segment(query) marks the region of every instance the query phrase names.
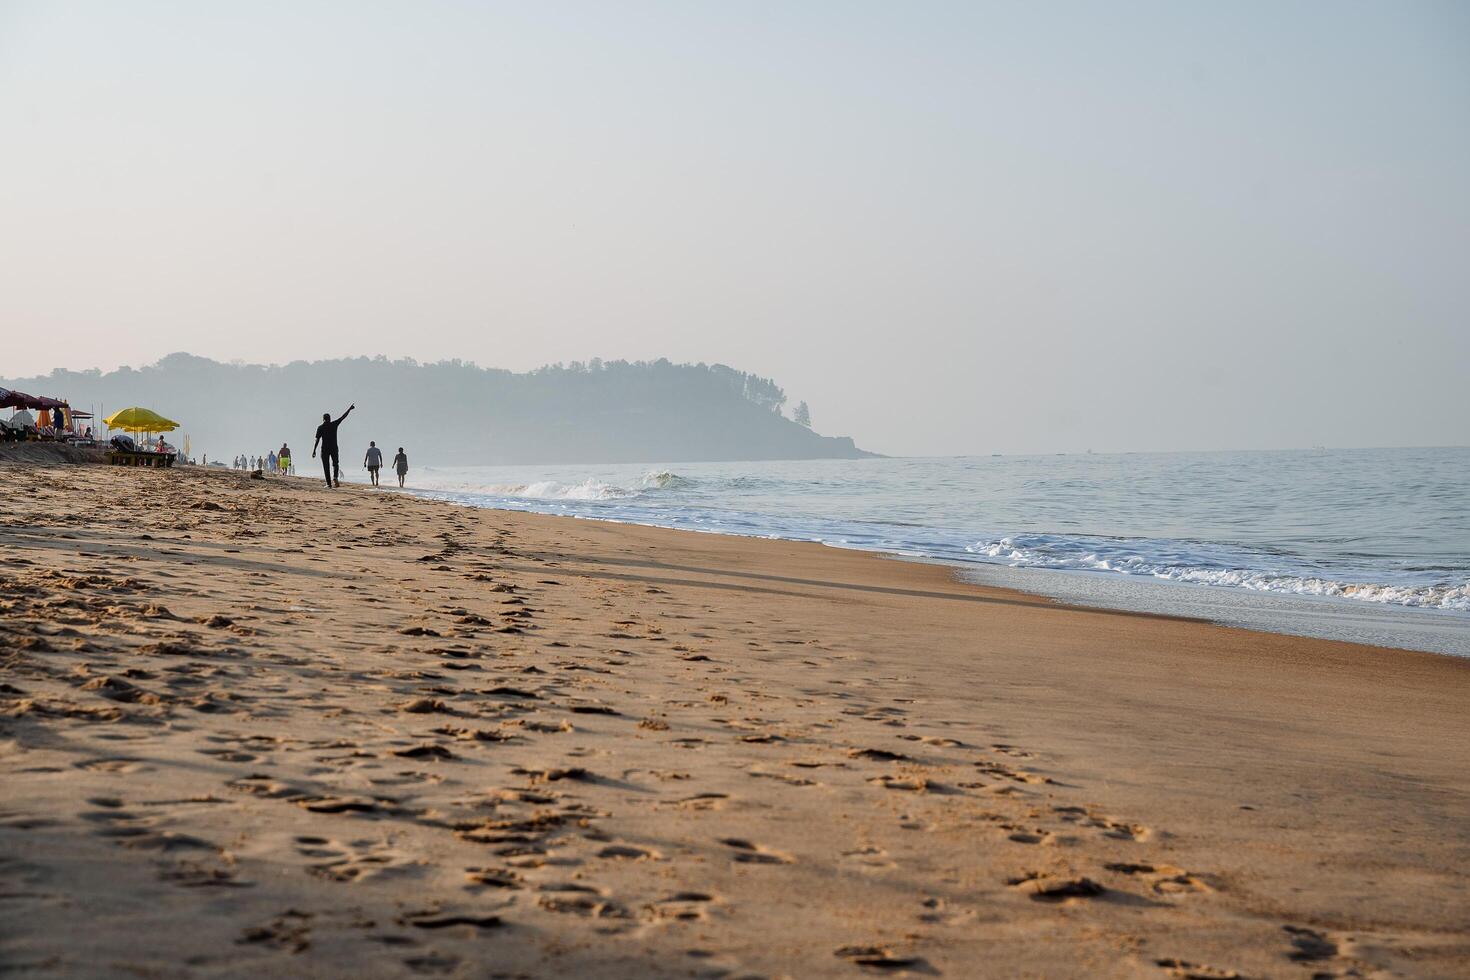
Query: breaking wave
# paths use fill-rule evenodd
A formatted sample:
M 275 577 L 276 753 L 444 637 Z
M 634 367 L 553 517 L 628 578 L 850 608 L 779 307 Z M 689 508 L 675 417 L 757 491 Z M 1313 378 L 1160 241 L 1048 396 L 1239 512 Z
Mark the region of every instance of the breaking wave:
M 1414 583 L 1353 582 L 1297 570 L 1272 568 L 1272 556 L 1207 543 L 1149 539 L 1116 539 L 1030 534 L 981 540 L 965 548 L 974 557 L 1020 567 L 1119 573 L 1185 583 L 1238 588 L 1254 591 L 1337 598 L 1440 610 L 1470 611 L 1470 582 Z
M 549 500 L 595 501 L 620 499 L 635 496 L 637 492 L 608 484 L 596 479 L 588 479 L 576 484 L 567 484 L 549 480 L 523 484 L 494 485 L 484 488 L 484 492 L 501 496 Z
M 540 500 L 603 501 L 620 500 L 642 496 L 646 491 L 683 489 L 694 485 L 694 481 L 666 470 L 649 472 L 640 477 L 637 488 L 626 488 L 594 478 L 589 478 L 578 483 L 565 483 L 552 480 L 545 480 L 522 484 L 498 484 L 472 487 L 475 491 L 499 496 Z
M 675 489 L 685 489 L 693 486 L 696 481 L 666 470 L 660 471 L 650 471 L 641 478 L 641 486 L 646 489 L 658 489 L 662 490 Z

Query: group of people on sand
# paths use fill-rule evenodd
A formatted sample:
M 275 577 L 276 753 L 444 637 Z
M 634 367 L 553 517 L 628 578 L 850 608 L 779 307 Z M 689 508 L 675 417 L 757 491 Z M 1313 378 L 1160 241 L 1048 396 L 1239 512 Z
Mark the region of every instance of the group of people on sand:
M 340 486 L 340 449 L 338 441 L 338 427 L 356 407 L 354 403 L 334 421 L 328 412 L 323 414 L 321 424 L 317 427 L 312 453 L 315 459 L 319 448 L 327 487 Z M 364 465 L 368 471 L 373 486 L 379 486 L 379 473 L 383 465 L 383 452 L 376 445 L 376 441 L 370 441 L 364 460 Z M 403 447 L 399 447 L 391 465 L 398 478 L 399 487 L 403 487 L 408 469 L 408 459 Z
M 233 468 L 248 471 L 260 470 L 266 473 L 278 473 L 285 475 L 293 472 L 291 453 L 288 445 L 284 442 L 279 452 L 275 451 L 259 456 L 238 455 L 233 461 Z

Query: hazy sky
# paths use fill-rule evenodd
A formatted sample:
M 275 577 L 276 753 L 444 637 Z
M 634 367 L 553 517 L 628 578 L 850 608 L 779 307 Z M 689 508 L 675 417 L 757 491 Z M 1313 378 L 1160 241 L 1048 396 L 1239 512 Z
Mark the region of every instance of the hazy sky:
M 374 353 L 518 368 L 595 357 L 719 361 L 773 377 L 811 406 L 817 429 L 889 454 L 1470 443 L 1470 4 L 1305 2 L 1215 3 L 627 2 L 0 2 L 0 376 L 150 362 L 172 351 L 267 362 Z

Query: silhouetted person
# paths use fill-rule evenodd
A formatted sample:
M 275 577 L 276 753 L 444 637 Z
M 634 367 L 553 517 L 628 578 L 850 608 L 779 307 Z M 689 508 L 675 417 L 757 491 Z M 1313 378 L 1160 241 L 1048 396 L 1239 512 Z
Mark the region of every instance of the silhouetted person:
M 320 445 L 325 478 L 328 487 L 340 486 L 340 465 L 337 435 L 338 427 L 355 407 L 354 403 L 334 422 L 328 413 L 323 413 L 323 422 L 317 427 L 312 456 L 316 457 L 318 442 Z
M 400 487 L 404 486 L 405 479 L 408 468 L 408 461 L 405 453 L 403 447 L 399 447 L 396 455 L 393 460 L 393 466 L 398 478 Z
M 370 445 L 366 453 L 364 464 L 369 472 L 372 486 L 379 486 L 379 473 L 382 463 L 382 451 L 376 447 L 375 441 L 370 441 Z

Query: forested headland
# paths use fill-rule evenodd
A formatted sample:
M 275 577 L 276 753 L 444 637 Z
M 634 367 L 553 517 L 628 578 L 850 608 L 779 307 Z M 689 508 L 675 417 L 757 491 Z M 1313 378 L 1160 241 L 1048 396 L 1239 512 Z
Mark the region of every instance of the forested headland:
M 341 435 L 346 455 L 371 438 L 391 448 L 412 445 L 415 460 L 444 465 L 481 465 L 513 463 L 664 462 L 867 457 L 848 437 L 821 436 L 810 427 L 811 412 L 803 401 L 786 417 L 787 393 L 770 379 L 722 365 L 590 360 L 519 373 L 454 361 L 425 364 L 379 356 L 269 365 L 226 363 L 179 352 L 148 366 L 103 372 L 59 370 L 45 376 L 0 381 L 3 386 L 68 399 L 74 408 L 109 412 L 132 405 L 146 406 L 180 422 L 195 455 L 227 460 L 238 453 L 262 454 L 286 441 L 303 457 L 323 411 L 338 415 L 352 402 L 358 407 Z

